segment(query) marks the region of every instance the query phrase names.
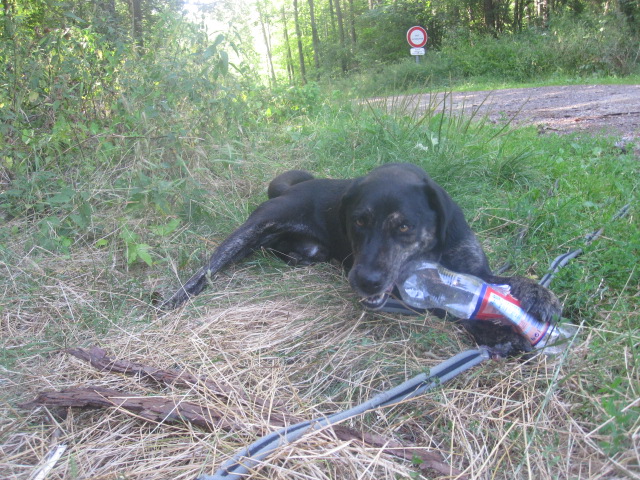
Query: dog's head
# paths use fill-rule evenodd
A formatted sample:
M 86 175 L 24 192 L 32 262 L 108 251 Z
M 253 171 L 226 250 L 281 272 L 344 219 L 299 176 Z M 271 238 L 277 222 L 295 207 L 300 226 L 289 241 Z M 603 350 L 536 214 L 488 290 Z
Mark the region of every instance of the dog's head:
M 342 198 L 340 210 L 341 222 L 353 253 L 353 265 L 349 273 L 349 283 L 367 308 L 375 309 L 383 306 L 395 284 L 404 264 L 415 257 L 438 260 L 440 251 L 446 240 L 455 204 L 442 188 L 438 185 L 420 168 L 409 164 L 388 164 L 374 170 L 366 176 L 355 180 Z

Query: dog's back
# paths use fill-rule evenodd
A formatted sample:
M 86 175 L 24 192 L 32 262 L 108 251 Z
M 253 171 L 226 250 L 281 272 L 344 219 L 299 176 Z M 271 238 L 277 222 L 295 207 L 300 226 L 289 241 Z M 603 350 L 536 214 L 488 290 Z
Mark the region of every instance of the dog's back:
M 268 198 L 271 199 L 281 195 L 293 185 L 306 181 L 314 179 L 314 176 L 308 172 L 301 170 L 290 170 L 281 174 L 272 180 L 269 185 L 267 190 Z

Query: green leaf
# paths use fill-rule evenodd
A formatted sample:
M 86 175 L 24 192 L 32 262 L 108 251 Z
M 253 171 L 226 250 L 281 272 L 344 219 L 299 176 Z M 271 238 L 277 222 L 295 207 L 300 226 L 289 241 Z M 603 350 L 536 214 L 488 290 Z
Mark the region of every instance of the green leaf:
M 220 60 L 218 65 L 221 73 L 224 75 L 228 74 L 229 61 L 227 52 L 221 50 L 220 55 Z
M 161 225 L 150 226 L 149 229 L 157 235 L 162 236 L 166 236 L 174 232 L 181 222 L 179 218 L 172 218 L 167 224 Z
M 66 17 L 74 20 L 80 23 L 87 23 L 83 19 L 75 15 L 74 13 L 70 12 L 65 12 L 64 15 Z
M 211 45 L 204 51 L 202 56 L 204 61 L 206 61 L 215 55 L 217 48 L 215 44 Z
M 220 33 L 216 38 L 213 43 L 212 46 L 216 47 L 221 43 L 223 42 L 225 38 L 224 34 Z
M 54 204 L 65 204 L 70 202 L 73 198 L 75 192 L 71 189 L 67 187 L 65 187 L 58 193 L 48 198 L 49 203 Z
M 135 245 L 135 251 L 138 257 L 143 261 L 149 266 L 152 266 L 153 261 L 149 253 L 151 247 L 147 244 L 142 243 Z
M 128 247 L 134 244 L 139 239 L 138 235 L 131 231 L 125 226 L 122 230 L 119 235 L 120 237 L 125 243 Z

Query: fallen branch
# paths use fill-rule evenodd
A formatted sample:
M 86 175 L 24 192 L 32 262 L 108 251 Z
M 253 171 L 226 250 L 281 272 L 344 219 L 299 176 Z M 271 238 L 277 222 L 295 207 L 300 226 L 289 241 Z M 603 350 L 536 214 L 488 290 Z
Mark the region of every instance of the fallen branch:
M 275 399 L 267 401 L 259 397 L 251 396 L 230 386 L 214 380 L 196 376 L 184 370 L 166 370 L 125 360 L 114 360 L 107 356 L 106 351 L 98 347 L 92 347 L 88 349 L 74 348 L 65 351 L 75 357 L 88 362 L 99 371 L 120 373 L 132 376 L 138 376 L 151 379 L 162 384 L 186 387 L 198 387 L 206 389 L 210 393 L 228 398 L 239 398 L 250 405 L 283 407 L 285 403 Z
M 135 414 L 142 419 L 159 423 L 171 422 L 175 421 L 188 422 L 208 430 L 218 427 L 227 430 L 244 428 L 244 426 L 227 421 L 220 412 L 191 402 L 173 400 L 166 397 L 152 396 L 147 397 L 100 387 L 90 387 L 86 388 L 71 388 L 65 390 L 39 393 L 33 401 L 19 405 L 23 408 L 34 408 L 38 406 L 57 407 L 100 408 L 107 408 L 111 407 Z
M 247 425 L 230 421 L 227 417 L 244 418 L 239 410 L 226 406 L 224 413 L 196 403 L 157 396 L 142 396 L 99 387 L 73 388 L 60 391 L 42 392 L 32 401 L 19 406 L 29 409 L 39 406 L 58 407 L 97 408 L 114 408 L 133 414 L 137 417 L 157 423 L 176 422 L 187 422 L 209 431 L 219 428 L 229 431 L 247 431 Z M 99 370 L 146 377 L 165 384 L 191 387 L 195 385 L 204 385 L 217 395 L 232 397 L 240 396 L 245 400 L 257 405 L 270 405 L 263 399 L 242 394 L 231 387 L 184 372 L 173 370 L 164 370 L 123 360 L 114 360 L 108 357 L 103 349 L 94 347 L 88 350 L 82 349 L 71 349 L 66 352 L 87 362 Z M 384 453 L 410 461 L 419 461 L 419 469 L 431 469 L 446 475 L 460 475 L 460 471 L 446 464 L 438 452 L 432 452 L 413 446 L 407 446 L 396 440 L 384 436 L 356 431 L 341 424 L 326 429 L 333 432 L 337 438 L 343 441 L 351 441 L 381 449 Z M 270 427 L 279 428 L 301 422 L 300 418 L 284 413 L 271 411 L 267 414 Z M 257 434 L 263 434 L 258 427 L 254 427 Z

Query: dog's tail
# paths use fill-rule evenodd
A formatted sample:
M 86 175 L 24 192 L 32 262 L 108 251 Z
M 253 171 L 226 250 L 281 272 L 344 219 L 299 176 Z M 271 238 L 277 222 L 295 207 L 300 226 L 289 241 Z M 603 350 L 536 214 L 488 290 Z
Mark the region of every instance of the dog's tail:
M 301 170 L 289 170 L 289 171 L 282 173 L 271 181 L 268 188 L 268 198 L 271 199 L 281 195 L 293 185 L 306 181 L 314 179 L 313 175 L 308 172 Z

